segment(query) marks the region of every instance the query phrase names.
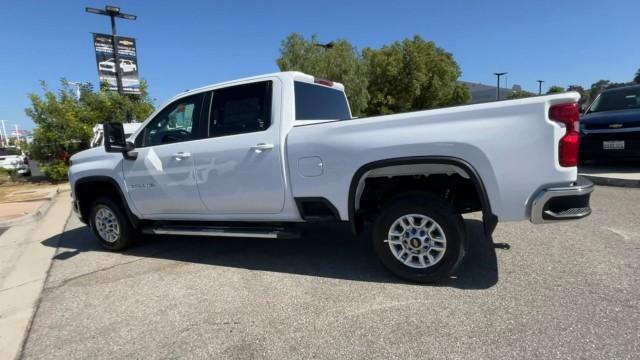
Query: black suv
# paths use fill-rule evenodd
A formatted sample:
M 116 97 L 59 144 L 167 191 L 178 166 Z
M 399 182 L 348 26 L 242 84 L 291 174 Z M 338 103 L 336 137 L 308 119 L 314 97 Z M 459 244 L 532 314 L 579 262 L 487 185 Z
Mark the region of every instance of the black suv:
M 592 160 L 631 159 L 640 159 L 640 85 L 630 86 L 605 90 L 594 100 L 580 120 L 580 158 L 581 162 Z

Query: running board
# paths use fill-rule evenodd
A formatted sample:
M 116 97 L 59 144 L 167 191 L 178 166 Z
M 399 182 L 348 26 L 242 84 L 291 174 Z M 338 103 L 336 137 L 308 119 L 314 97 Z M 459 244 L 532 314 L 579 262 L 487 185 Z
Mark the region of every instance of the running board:
M 195 226 L 165 226 L 167 225 L 153 228 L 146 228 L 142 231 L 147 234 L 166 235 L 199 236 L 218 237 L 260 238 L 271 239 L 288 239 L 300 237 L 298 233 L 282 228 L 245 228 L 223 227 Z

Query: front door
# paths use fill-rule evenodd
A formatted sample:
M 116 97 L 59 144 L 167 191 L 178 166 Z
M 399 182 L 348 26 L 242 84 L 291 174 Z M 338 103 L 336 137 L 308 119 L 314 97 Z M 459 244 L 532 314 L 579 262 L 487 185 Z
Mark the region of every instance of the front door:
M 279 112 L 279 106 L 272 106 L 273 93 L 279 94 L 280 84 L 275 81 L 263 81 L 214 90 L 209 121 L 208 138 L 194 142 L 196 177 L 200 194 L 209 214 L 217 215 L 226 214 L 254 214 L 277 213 L 282 211 L 285 199 L 279 128 L 274 115 Z
M 194 173 L 194 160 L 191 147 L 200 136 L 200 114 L 202 109 L 203 95 L 199 94 L 177 100 L 166 107 L 148 123 L 135 139 L 137 158 L 123 161 L 123 170 L 128 192 L 138 211 L 144 215 L 160 214 L 164 215 L 192 213 L 203 213 L 205 209 L 199 195 Z

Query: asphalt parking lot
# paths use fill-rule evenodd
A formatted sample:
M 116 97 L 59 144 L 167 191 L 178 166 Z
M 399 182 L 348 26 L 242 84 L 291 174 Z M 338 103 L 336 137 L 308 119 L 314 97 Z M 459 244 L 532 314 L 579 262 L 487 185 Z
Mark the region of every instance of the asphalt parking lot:
M 637 359 L 640 349 L 640 189 L 598 187 L 592 198 L 593 216 L 578 222 L 535 226 L 527 222 L 499 224 L 492 241 L 509 244 L 511 249 L 496 248 L 482 237 L 482 223 L 472 218 L 465 222 L 473 246 L 459 273 L 446 284 L 425 286 L 404 283 L 385 272 L 363 238 L 352 240 L 346 227 L 313 226 L 301 240 L 216 239 L 163 237 L 143 240 L 138 246 L 122 254 L 102 252 L 86 227 L 71 215 L 61 240 L 53 238 L 44 242 L 48 247 L 60 245 L 24 348 L 23 358 L 104 358 L 117 359 L 144 358 L 292 358 L 377 359 L 560 358 Z

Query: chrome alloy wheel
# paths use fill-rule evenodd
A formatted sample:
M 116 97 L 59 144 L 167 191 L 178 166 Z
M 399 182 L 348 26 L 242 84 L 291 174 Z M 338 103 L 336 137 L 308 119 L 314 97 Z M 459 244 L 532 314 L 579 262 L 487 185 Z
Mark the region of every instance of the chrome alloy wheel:
M 98 233 L 103 240 L 109 243 L 113 243 L 116 242 L 120 234 L 120 229 L 117 217 L 115 215 L 110 208 L 101 205 L 95 214 L 94 222 Z
M 387 242 L 393 255 L 401 262 L 407 266 L 414 268 L 427 268 L 435 265 L 442 260 L 446 250 L 446 238 L 444 232 L 438 223 L 429 217 L 421 214 L 408 214 L 402 216 L 393 222 L 388 233 Z

